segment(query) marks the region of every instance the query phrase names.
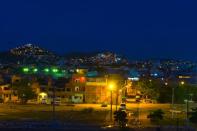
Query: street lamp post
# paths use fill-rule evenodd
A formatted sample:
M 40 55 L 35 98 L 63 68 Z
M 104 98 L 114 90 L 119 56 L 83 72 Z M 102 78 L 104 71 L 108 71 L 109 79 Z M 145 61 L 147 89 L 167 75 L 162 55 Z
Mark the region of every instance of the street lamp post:
M 189 97 L 188 88 L 187 86 L 186 93 L 186 101 L 185 99 L 186 105 L 186 125 L 189 126 Z M 181 85 L 184 85 L 186 83 L 183 81 L 181 81 Z
M 174 95 L 175 89 L 176 88 L 172 87 L 172 119 L 174 119 Z
M 186 118 L 187 126 L 188 126 L 189 121 L 188 117 L 189 119 L 189 101 L 187 97 L 186 104 Z
M 186 125 L 189 126 L 189 95 L 188 86 L 187 88 L 186 91 L 187 89 L 186 94 Z M 186 84 L 183 82 L 182 82 L 183 84 L 182 85 Z
M 174 101 L 175 93 L 175 89 L 176 88 L 172 87 L 172 108 L 171 106 L 172 110 L 172 119 L 174 119 Z M 186 83 L 183 81 L 182 80 L 180 84 L 183 85 Z M 168 83 L 165 83 L 165 85 L 168 85 Z
M 118 100 L 119 92 L 120 91 L 116 90 L 116 112 L 117 110 L 118 106 L 117 108 L 118 104 Z
M 172 87 L 172 91 L 171 104 L 171 111 L 172 113 L 171 118 L 174 119 L 174 99 L 175 93 L 175 89 L 176 88 Z M 165 86 L 168 86 L 168 84 L 169 83 L 165 82 Z
M 55 96 L 56 98 L 55 93 L 55 86 L 53 86 L 53 119 L 54 123 L 56 120 L 55 107 Z
M 112 99 L 112 93 L 114 86 L 115 85 L 111 84 L 109 86 L 111 98 L 111 105 L 110 116 L 110 120 L 112 123 L 112 109 L 113 99 L 112 101 L 113 97 Z
M 112 98 L 112 89 L 111 92 L 111 107 L 110 118 L 111 122 L 112 120 L 112 101 L 113 103 Z

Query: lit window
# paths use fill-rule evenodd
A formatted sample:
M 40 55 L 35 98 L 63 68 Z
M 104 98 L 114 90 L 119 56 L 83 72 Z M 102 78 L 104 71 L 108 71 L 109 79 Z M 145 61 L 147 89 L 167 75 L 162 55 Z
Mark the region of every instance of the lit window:
M 79 92 L 77 91 L 79 91 L 79 87 L 75 87 L 75 91 Z

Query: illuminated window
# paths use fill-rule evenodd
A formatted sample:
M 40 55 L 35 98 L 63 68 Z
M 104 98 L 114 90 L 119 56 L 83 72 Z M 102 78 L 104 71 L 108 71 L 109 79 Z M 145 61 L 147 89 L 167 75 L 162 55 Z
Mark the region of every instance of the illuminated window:
M 75 83 L 79 83 L 80 81 L 80 79 L 75 79 Z
M 79 87 L 77 85 L 75 88 L 76 93 L 77 92 L 79 91 Z

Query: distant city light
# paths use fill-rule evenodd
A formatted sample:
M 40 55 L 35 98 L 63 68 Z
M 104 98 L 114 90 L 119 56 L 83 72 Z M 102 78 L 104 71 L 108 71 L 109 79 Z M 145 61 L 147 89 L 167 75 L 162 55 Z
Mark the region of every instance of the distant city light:
M 154 76 L 158 76 L 157 72 L 156 74 L 155 72 Z
M 29 72 L 29 68 L 23 68 L 23 72 Z
M 158 76 L 158 73 L 155 73 L 153 74 L 150 75 L 156 77 Z
M 36 68 L 32 70 L 34 71 L 32 72 L 38 72 L 38 69 Z
M 57 73 L 58 71 L 58 69 L 54 68 L 56 69 L 52 69 L 53 74 L 54 73 Z
M 139 77 L 129 77 L 128 80 L 137 81 L 139 81 Z
M 48 70 L 50 69 L 46 68 L 43 70 L 48 73 L 50 71 Z
M 181 79 L 188 79 L 192 77 L 190 76 L 178 76 L 180 80 Z

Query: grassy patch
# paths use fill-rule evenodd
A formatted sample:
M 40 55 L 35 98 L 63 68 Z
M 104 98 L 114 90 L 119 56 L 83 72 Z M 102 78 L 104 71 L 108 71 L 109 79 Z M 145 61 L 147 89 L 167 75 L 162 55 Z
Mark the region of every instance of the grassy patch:
M 76 110 L 70 109 L 72 110 L 65 109 L 62 107 L 57 107 L 57 109 L 55 115 L 57 120 L 64 122 L 76 122 L 87 123 L 102 124 L 105 120 L 108 112 L 103 110 L 94 110 L 94 108 L 86 108 L 78 110 Z M 14 109 L 11 111 L 5 110 L 3 111 L 3 115 L 0 116 L 0 120 L 18 120 L 16 121 L 25 120 L 43 121 L 47 121 L 52 120 L 53 116 L 52 108 L 49 106 L 50 107 L 45 106 L 41 106 L 37 108 L 33 106 L 34 107 L 26 105 L 24 106 L 18 107 Z

